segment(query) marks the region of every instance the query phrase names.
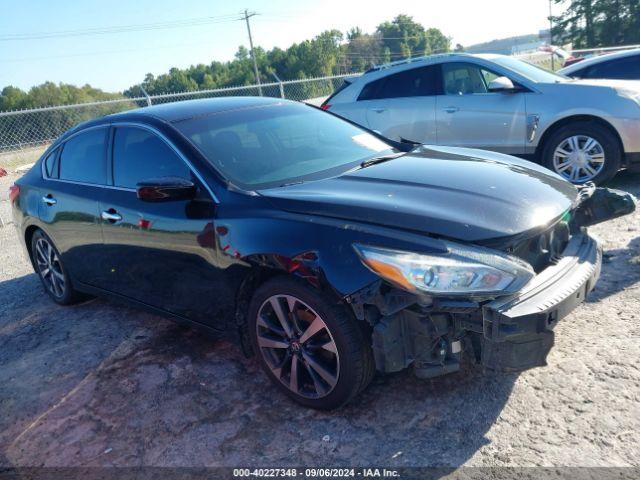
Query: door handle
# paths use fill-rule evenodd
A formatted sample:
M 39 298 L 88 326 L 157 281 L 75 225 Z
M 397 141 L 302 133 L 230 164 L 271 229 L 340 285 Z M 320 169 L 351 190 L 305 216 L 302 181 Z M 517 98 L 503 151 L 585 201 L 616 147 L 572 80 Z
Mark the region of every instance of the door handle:
M 377 108 L 373 108 L 372 110 L 377 113 L 382 113 L 386 111 L 386 108 L 379 107 Z
M 52 197 L 51 194 L 49 194 L 47 195 L 42 197 L 43 202 L 49 206 L 52 206 L 57 204 L 57 200 Z
M 443 110 L 448 113 L 454 113 L 459 111 L 460 109 L 459 107 L 449 106 L 451 107 L 447 107 Z
M 108 209 L 110 210 L 104 211 L 101 213 L 101 217 L 103 220 L 108 221 L 111 223 L 116 223 L 121 221 L 123 217 L 119 214 L 113 209 Z

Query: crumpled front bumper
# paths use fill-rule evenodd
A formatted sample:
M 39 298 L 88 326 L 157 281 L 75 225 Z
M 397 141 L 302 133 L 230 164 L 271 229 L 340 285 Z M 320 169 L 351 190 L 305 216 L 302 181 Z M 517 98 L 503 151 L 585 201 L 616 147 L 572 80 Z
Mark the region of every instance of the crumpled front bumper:
M 586 296 L 594 287 L 600 274 L 602 259 L 602 248 L 594 238 L 583 232 L 573 236 L 566 248 L 560 261 L 541 272 L 519 293 L 509 297 L 497 299 L 483 306 L 483 327 L 481 359 L 482 364 L 490 368 L 506 371 L 516 371 L 546 365 L 546 358 L 554 342 L 553 329 L 559 320 L 566 316 L 578 305 L 583 302 Z

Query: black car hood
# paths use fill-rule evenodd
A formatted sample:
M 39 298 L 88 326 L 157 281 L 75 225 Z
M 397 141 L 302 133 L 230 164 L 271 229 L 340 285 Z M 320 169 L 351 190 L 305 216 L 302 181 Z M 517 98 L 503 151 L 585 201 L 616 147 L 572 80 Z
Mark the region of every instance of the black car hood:
M 448 147 L 420 147 L 418 150 L 396 159 L 346 173 L 337 177 L 259 191 L 278 208 L 290 212 L 325 216 L 403 229 L 468 241 L 479 241 L 514 235 L 545 226 L 571 208 L 577 197 L 577 189 L 560 177 L 538 165 L 517 158 L 485 151 Z

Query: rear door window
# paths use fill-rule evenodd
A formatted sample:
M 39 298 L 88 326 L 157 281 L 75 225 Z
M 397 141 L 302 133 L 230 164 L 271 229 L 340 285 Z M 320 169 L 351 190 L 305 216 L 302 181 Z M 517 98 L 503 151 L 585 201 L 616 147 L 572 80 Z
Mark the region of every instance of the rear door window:
M 410 97 L 431 96 L 439 94 L 440 88 L 440 69 L 439 65 L 433 65 L 429 66 L 416 68 L 390 75 L 365 85 L 358 99 L 363 100 Z
M 191 180 L 191 172 L 187 165 L 168 144 L 152 132 L 145 129 L 133 127 L 116 127 L 113 146 L 113 177 L 115 186 L 127 188 L 135 188 L 140 181 L 162 177 L 177 177 Z
M 102 185 L 106 183 L 106 148 L 108 128 L 98 128 L 89 130 L 76 135 L 70 139 L 63 145 L 59 160 L 59 178 L 63 180 Z

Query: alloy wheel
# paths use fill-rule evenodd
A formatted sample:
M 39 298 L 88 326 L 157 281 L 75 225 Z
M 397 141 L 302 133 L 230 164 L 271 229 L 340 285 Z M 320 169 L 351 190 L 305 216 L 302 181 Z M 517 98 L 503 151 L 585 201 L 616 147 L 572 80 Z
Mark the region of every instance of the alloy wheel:
M 62 298 L 65 293 L 65 279 L 59 257 L 52 245 L 45 238 L 39 238 L 36 243 L 35 254 L 38 271 L 42 279 L 45 286 L 49 292 L 57 298 Z
M 267 299 L 259 309 L 256 325 L 257 342 L 262 356 L 274 376 L 287 388 L 294 393 L 303 397 L 314 399 L 325 397 L 333 390 L 337 383 L 340 372 L 340 362 L 336 344 L 326 323 L 311 307 L 296 297 L 288 295 L 274 295 Z
M 576 135 L 565 139 L 556 147 L 553 157 L 554 171 L 573 183 L 583 183 L 594 179 L 603 169 L 605 165 L 605 153 L 601 144 L 594 138 L 584 135 Z

